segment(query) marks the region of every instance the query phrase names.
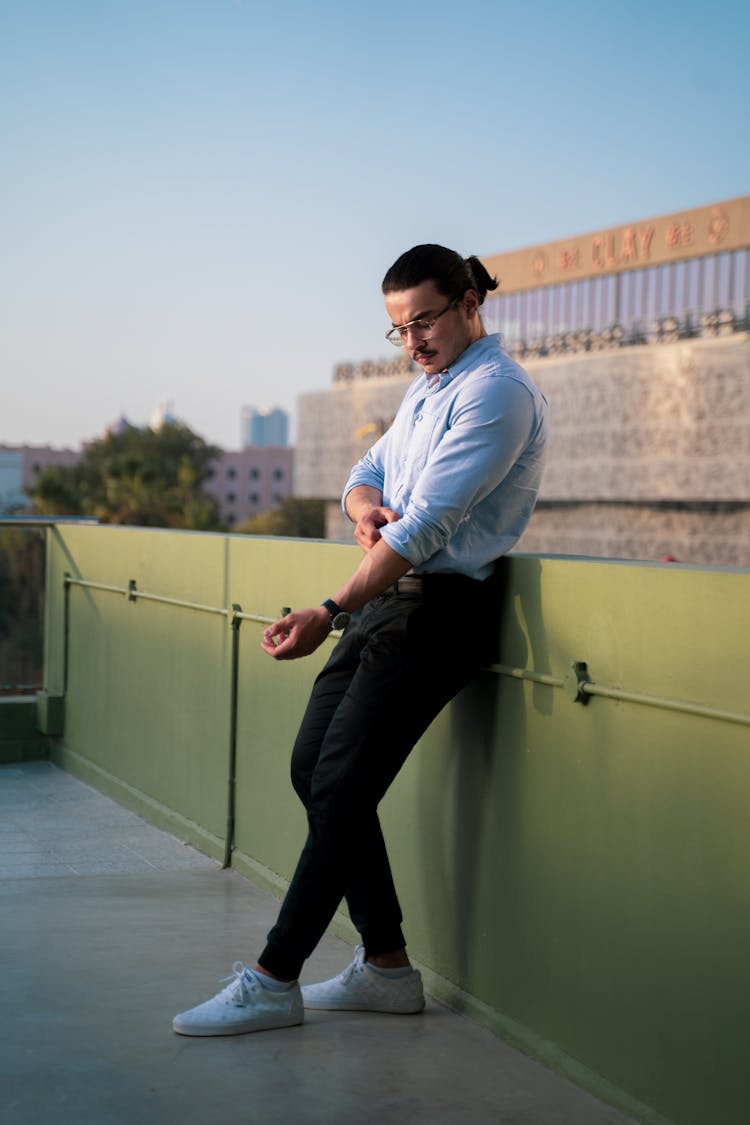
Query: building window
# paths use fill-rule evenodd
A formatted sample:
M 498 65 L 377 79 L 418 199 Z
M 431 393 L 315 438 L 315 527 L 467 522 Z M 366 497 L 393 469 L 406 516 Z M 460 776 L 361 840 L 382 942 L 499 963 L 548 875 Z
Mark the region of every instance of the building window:
M 227 492 L 225 498 L 226 502 L 230 504 L 235 503 L 236 497 L 235 492 Z
M 260 470 L 256 467 L 251 467 L 248 472 L 248 478 L 251 480 L 258 480 L 260 477 Z
M 253 505 L 257 505 L 259 501 L 259 496 L 256 492 L 251 492 L 248 497 L 249 503 Z
M 226 470 L 226 478 L 229 480 L 233 480 L 236 478 L 237 472 L 236 468 L 233 466 L 229 466 Z
M 284 477 L 284 469 L 278 467 L 273 470 L 273 479 L 280 482 Z

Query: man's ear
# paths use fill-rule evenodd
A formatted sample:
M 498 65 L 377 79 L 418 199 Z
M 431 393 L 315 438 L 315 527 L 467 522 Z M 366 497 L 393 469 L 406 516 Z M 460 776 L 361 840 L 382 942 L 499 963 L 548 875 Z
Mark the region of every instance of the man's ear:
M 472 289 L 467 289 L 463 297 L 462 303 L 467 315 L 472 316 L 477 313 L 480 306 L 477 292 Z

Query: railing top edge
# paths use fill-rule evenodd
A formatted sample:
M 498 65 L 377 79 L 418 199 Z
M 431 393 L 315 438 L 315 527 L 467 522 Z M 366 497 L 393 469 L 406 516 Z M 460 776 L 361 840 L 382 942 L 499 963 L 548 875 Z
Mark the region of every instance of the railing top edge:
M 750 575 L 750 567 L 705 564 L 682 561 L 669 562 L 658 559 L 629 559 L 625 558 L 567 554 L 557 554 L 549 552 L 522 552 L 510 551 L 503 558 L 508 560 L 533 561 L 543 561 L 553 563 L 564 562 L 613 566 L 631 568 L 651 569 L 722 574 Z
M 68 525 L 92 525 L 99 526 L 99 520 L 93 517 L 87 517 L 39 516 L 15 516 L 0 514 L 0 526 L 32 526 L 49 527 L 61 524 Z

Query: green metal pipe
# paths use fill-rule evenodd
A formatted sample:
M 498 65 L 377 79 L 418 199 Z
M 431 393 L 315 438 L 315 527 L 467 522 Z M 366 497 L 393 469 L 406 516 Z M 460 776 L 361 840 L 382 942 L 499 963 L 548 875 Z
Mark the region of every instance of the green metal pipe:
M 579 684 L 580 693 L 584 695 L 597 696 L 694 715 L 702 717 L 745 725 L 750 725 L 750 715 L 713 707 L 703 704 L 657 696 L 616 688 L 582 679 Z M 539 683 L 558 688 L 564 687 L 566 682 L 563 678 L 500 664 L 488 665 L 488 670 L 514 678 Z
M 222 607 L 211 606 L 182 599 L 174 598 L 164 595 L 138 590 L 133 579 L 128 587 L 118 586 L 81 579 L 66 575 L 65 580 L 66 585 L 75 585 L 86 588 L 126 595 L 130 601 L 144 600 L 167 604 L 182 608 L 250 621 L 263 624 L 270 624 L 277 620 L 276 617 L 240 612 L 235 613 Z M 340 634 L 334 632 L 335 638 Z
M 514 678 L 527 680 L 538 683 L 560 688 L 564 687 L 564 679 L 550 674 L 539 673 L 502 664 L 490 664 L 487 670 Z
M 238 700 L 239 640 L 240 639 L 241 607 L 237 604 L 233 604 L 231 621 L 232 635 L 230 681 L 230 729 L 228 775 L 227 818 L 224 846 L 223 868 L 230 868 L 234 840 L 236 793 L 237 730 Z
M 587 695 L 598 696 L 695 715 L 716 720 L 720 720 L 750 726 L 750 715 L 712 707 L 706 705 L 623 690 L 591 682 L 581 683 L 581 691 Z
M 744 725 L 750 725 L 750 715 L 691 702 L 624 690 L 586 680 L 579 683 L 580 695 L 599 696 Z M 136 590 L 133 582 L 129 588 L 121 587 L 74 578 L 67 574 L 64 579 L 66 588 L 73 585 L 123 594 L 132 600 L 141 599 L 168 604 L 201 612 L 207 612 L 232 618 L 232 626 L 242 620 L 265 624 L 272 623 L 276 618 L 241 612 L 238 607 L 230 610 Z M 489 665 L 487 669 L 498 674 L 557 688 L 565 688 L 565 678 L 498 663 Z M 67 655 L 64 674 L 67 679 Z M 66 639 L 68 621 L 66 604 Z
M 231 611 L 221 607 L 217 607 L 138 590 L 133 579 L 127 588 L 80 579 L 66 577 L 66 584 L 104 591 L 123 594 L 131 601 L 142 600 L 154 601 L 194 610 L 228 617 Z
M 75 578 L 68 574 L 66 574 L 64 579 L 66 587 L 74 585 L 86 588 L 96 589 L 108 592 L 119 593 L 127 595 L 131 592 L 127 588 Z
M 63 620 L 63 696 L 67 694 L 68 678 L 69 648 L 69 633 L 70 611 L 69 600 L 70 580 L 70 576 L 67 572 L 64 577 Z

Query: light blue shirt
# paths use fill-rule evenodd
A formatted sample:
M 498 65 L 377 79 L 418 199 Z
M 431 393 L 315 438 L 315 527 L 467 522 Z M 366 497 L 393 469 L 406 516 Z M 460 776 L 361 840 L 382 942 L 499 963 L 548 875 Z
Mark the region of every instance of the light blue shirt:
M 419 374 L 407 391 L 391 426 L 352 469 L 342 497 L 357 485 L 368 485 L 381 491 L 384 505 L 400 513 L 400 519 L 381 527 L 382 538 L 400 555 L 409 560 L 415 573 L 458 572 L 480 580 L 491 575 L 494 560 L 506 553 L 519 539 L 532 514 L 541 482 L 547 429 L 547 400 L 523 369 L 503 350 L 500 335 L 488 335 L 474 342 L 439 376 Z

